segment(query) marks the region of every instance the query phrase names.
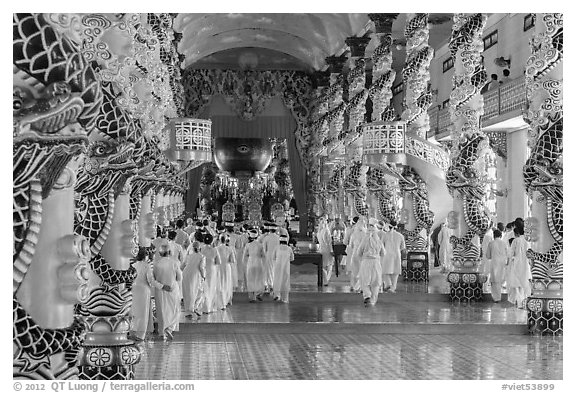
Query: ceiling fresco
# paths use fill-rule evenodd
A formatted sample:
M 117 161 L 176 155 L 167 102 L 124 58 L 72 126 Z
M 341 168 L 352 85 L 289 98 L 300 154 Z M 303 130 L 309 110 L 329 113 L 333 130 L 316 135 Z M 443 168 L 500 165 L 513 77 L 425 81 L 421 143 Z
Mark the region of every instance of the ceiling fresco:
M 344 42 L 347 37 L 364 35 L 374 29 L 367 13 L 332 14 L 246 14 L 242 13 L 218 14 L 189 14 L 183 13 L 178 15 L 174 22 L 174 29 L 184 34 L 178 50 L 186 56 L 185 66 L 219 68 L 286 69 L 298 69 L 306 71 L 323 70 L 327 67 L 325 58 L 332 55 L 338 55 L 347 49 Z M 429 42 L 432 47 L 437 48 L 447 41 L 450 35 L 452 25 L 451 14 L 430 14 L 431 29 Z M 399 45 L 404 42 L 404 29 L 406 14 L 400 14 L 393 24 L 392 35 Z M 374 39 L 367 48 L 366 57 L 370 56 L 372 50 L 377 45 Z M 405 50 L 400 46 L 395 54 L 403 62 Z

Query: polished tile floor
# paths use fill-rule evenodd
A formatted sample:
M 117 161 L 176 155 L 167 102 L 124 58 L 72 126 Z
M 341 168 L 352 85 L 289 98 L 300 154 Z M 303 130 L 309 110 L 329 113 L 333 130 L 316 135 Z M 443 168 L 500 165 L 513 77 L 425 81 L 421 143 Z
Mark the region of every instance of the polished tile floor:
M 184 380 L 229 379 L 331 379 L 456 380 L 496 379 L 519 380 L 562 380 L 563 352 L 562 338 L 538 338 L 527 336 L 493 336 L 488 340 L 481 336 L 451 335 L 427 335 L 319 334 L 188 334 L 177 336 L 173 342 L 151 341 L 145 343 L 146 350 L 142 360 L 136 367 L 136 379 L 180 379 Z
M 507 302 L 497 303 L 490 301 L 468 304 L 450 303 L 445 295 L 445 278 L 436 271 L 431 271 L 430 282 L 415 283 L 399 281 L 397 294 L 382 294 L 376 307 L 364 307 L 360 294 L 350 293 L 345 275 L 336 278 L 326 287 L 317 289 L 315 273 L 312 266 L 292 273 L 292 290 L 289 304 L 274 303 L 268 296 L 260 303 L 248 303 L 246 293 L 236 293 L 233 305 L 224 311 L 202 316 L 198 321 L 182 317 L 180 330 L 172 342 L 164 342 L 156 336 L 143 343 L 145 350 L 142 360 L 136 367 L 136 379 L 223 380 L 343 379 L 422 380 L 555 380 L 563 379 L 563 338 L 532 337 L 525 333 L 526 311 L 514 307 Z M 372 326 L 382 328 L 385 333 L 374 334 Z

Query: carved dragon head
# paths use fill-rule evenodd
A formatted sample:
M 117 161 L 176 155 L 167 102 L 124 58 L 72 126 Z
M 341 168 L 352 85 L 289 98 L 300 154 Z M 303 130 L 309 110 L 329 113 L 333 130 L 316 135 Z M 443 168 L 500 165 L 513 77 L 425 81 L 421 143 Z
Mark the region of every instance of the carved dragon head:
M 458 190 L 461 194 L 466 195 L 472 198 L 480 199 L 485 195 L 484 180 L 479 172 L 474 165 L 478 160 L 482 151 L 488 147 L 488 139 L 483 133 L 473 133 L 465 136 L 459 143 L 458 152 L 452 159 L 451 165 L 446 174 L 446 181 L 449 191 L 453 194 L 454 190 Z

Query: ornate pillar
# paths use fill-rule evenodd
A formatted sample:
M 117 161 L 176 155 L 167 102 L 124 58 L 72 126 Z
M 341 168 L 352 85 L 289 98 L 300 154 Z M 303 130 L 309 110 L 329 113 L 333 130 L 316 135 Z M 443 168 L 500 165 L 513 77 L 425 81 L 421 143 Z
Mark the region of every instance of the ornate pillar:
M 85 297 L 87 246 L 85 239 L 73 235 L 73 187 L 79 155 L 84 152 L 88 141 L 87 134 L 92 127 L 103 96 L 93 70 L 70 40 L 53 30 L 41 14 L 13 14 L 13 225 L 13 378 L 18 379 L 74 379 L 78 377 L 76 365 L 79 348 L 84 338 L 85 328 L 81 320 L 73 315 L 73 304 Z M 35 66 L 35 58 L 50 58 L 51 62 L 40 68 Z
M 455 14 L 449 48 L 454 61 L 455 73 L 453 80 L 453 88 L 450 98 L 450 115 L 454 126 L 451 164 L 446 175 L 447 186 L 454 199 L 453 211 L 450 215 L 455 234 L 450 240 L 453 248 L 452 262 L 454 269 L 447 277 L 451 287 L 449 299 L 461 301 L 480 301 L 482 297 L 482 286 L 487 278 L 479 271 L 481 239 L 489 228 L 490 220 L 484 205 L 485 190 L 485 180 L 476 167 L 484 152 L 488 147 L 488 139 L 480 129 L 479 120 L 483 110 L 483 99 L 480 91 L 487 81 L 487 75 L 481 60 L 482 34 L 486 21 L 486 14 Z
M 407 14 L 407 20 L 405 29 L 406 45 L 406 62 L 402 72 L 406 95 L 405 96 L 405 108 L 402 114 L 402 120 L 406 122 L 407 126 L 407 132 L 415 135 L 421 138 L 425 139 L 430 128 L 429 121 L 428 109 L 432 103 L 432 94 L 429 88 L 430 74 L 429 69 L 430 63 L 434 55 L 434 51 L 428 44 L 429 35 L 428 18 L 428 14 L 424 13 L 417 14 Z
M 424 142 L 429 129 L 429 116 L 427 111 L 432 102 L 432 95 L 429 89 L 430 74 L 429 67 L 434 54 L 433 50 L 428 44 L 429 35 L 428 14 L 424 13 L 408 14 L 405 29 L 406 45 L 406 62 L 402 72 L 405 89 L 405 108 L 402 114 L 402 119 L 407 125 L 406 135 L 419 138 Z M 408 252 L 406 266 L 403 272 L 405 278 L 418 281 L 428 279 L 429 263 L 429 233 L 434 221 L 434 215 L 429 209 L 427 185 L 413 168 L 405 166 L 400 184 L 403 194 L 404 228 L 403 232 Z
M 524 184 L 532 200 L 530 216 L 525 223 L 526 240 L 532 243 L 527 255 L 531 262 L 532 282 L 532 293 L 527 302 L 529 331 L 533 334 L 544 335 L 563 335 L 563 329 L 563 15 L 557 13 L 536 14 L 535 36 L 531 40 L 532 55 L 528 58 L 526 68 L 526 82 L 529 107 L 524 119 L 530 124 L 529 141 L 531 153 L 524 167 Z
M 322 144 L 328 134 L 329 128 L 328 114 L 329 108 L 329 100 L 326 93 L 329 87 L 329 73 L 317 72 L 313 75 L 316 86 L 312 112 L 310 129 L 312 137 L 312 143 L 310 151 L 311 160 L 308 181 L 310 182 L 309 207 L 309 221 L 317 217 L 326 214 L 325 205 L 322 201 L 324 192 L 322 185 L 322 167 L 324 163 L 322 158 L 321 153 L 325 149 Z
M 342 142 L 346 152 L 347 174 L 344 186 L 348 197 L 351 216 L 368 216 L 368 209 L 366 203 L 366 174 L 369 168 L 362 163 L 362 142 L 360 124 L 364 122 L 364 116 L 366 111 L 365 104 L 369 94 L 365 86 L 366 82 L 365 61 L 364 56 L 366 47 L 370 41 L 371 37 L 350 37 L 346 39 L 346 43 L 350 48 L 350 70 L 347 77 L 348 83 L 348 104 L 347 111 L 349 120 L 347 129 L 343 129 L 338 137 Z
M 130 210 L 129 203 L 130 181 L 136 172 L 136 164 L 132 158 L 136 147 L 142 147 L 134 143 L 139 137 L 137 124 L 122 110 L 114 105 L 115 99 L 110 90 L 104 89 L 104 102 L 97 120 L 98 127 L 90 134 L 90 144 L 75 186 L 77 213 L 75 219 L 75 234 L 85 236 L 90 244 L 90 269 L 87 298 L 76 309 L 77 314 L 82 317 L 87 328 L 86 338 L 83 344 L 79 365 L 80 379 L 134 379 L 133 366 L 139 362 L 142 349 L 127 338 L 130 322 L 129 313 L 132 301 L 131 286 L 136 274 L 135 268 L 131 265 L 130 258 L 135 249 L 134 238 L 135 225 L 129 218 Z
M 326 177 L 334 180 L 327 180 L 326 187 L 327 192 L 330 197 L 329 205 L 334 214 L 345 214 L 344 209 L 344 202 L 342 186 L 342 177 L 343 173 L 341 169 L 343 158 L 342 146 L 336 149 L 338 142 L 338 137 L 344 126 L 344 115 L 347 105 L 343 98 L 344 89 L 346 82 L 343 71 L 346 60 L 346 56 L 330 56 L 325 59 L 329 66 L 330 80 L 330 86 L 326 93 L 326 100 L 328 101 L 329 109 L 327 116 L 328 126 L 328 134 L 325 138 L 322 143 L 323 148 L 320 153 L 320 155 L 326 157 L 324 161 L 327 171 L 330 175 Z
M 367 14 L 374 24 L 375 33 L 378 43 L 372 55 L 372 83 L 368 91 L 373 104 L 373 109 L 370 122 L 363 125 L 364 142 L 368 141 L 366 135 L 373 135 L 380 130 L 380 127 L 387 127 L 389 122 L 393 122 L 397 117 L 394 107 L 390 104 L 393 96 L 392 87 L 396 74 L 392 66 L 393 61 L 391 48 L 392 42 L 392 24 L 399 14 L 395 13 L 384 13 L 380 14 Z M 363 159 L 370 167 L 367 176 L 368 195 L 372 197 L 371 204 L 371 216 L 375 217 L 388 223 L 392 220 L 398 221 L 397 213 L 396 194 L 398 190 L 398 182 L 396 178 L 390 175 L 390 171 L 386 170 L 388 166 L 388 157 L 381 156 L 368 158 L 366 154 Z

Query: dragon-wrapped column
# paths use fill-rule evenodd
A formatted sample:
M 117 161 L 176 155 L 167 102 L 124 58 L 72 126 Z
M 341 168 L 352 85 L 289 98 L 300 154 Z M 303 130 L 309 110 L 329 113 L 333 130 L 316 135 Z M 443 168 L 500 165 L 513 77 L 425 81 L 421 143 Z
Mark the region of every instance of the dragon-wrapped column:
M 349 120 L 347 129 L 343 129 L 339 136 L 345 149 L 345 155 L 348 167 L 348 171 L 344 185 L 347 194 L 350 216 L 368 216 L 368 208 L 366 202 L 366 175 L 368 168 L 362 161 L 362 150 L 361 125 L 364 121 L 364 117 L 366 110 L 365 104 L 368 97 L 368 91 L 365 87 L 366 83 L 366 60 L 364 56 L 366 47 L 370 41 L 371 37 L 350 37 L 346 39 L 346 43 L 350 48 L 350 70 L 347 76 L 348 84 L 348 102 L 347 111 Z
M 87 260 L 89 255 L 88 244 L 81 236 L 75 236 L 73 230 L 74 200 L 74 183 L 81 153 L 85 152 L 88 141 L 87 135 L 94 126 L 95 117 L 102 102 L 102 93 L 92 68 L 73 43 L 53 30 L 42 14 L 13 14 L 13 252 L 13 378 L 18 379 L 78 379 L 77 356 L 86 331 L 82 320 L 74 316 L 73 309 L 75 303 L 83 299 L 86 293 Z M 38 58 L 50 58 L 49 62 L 41 64 L 37 63 Z
M 404 34 L 406 38 L 406 63 L 403 69 L 402 74 L 406 92 L 405 103 L 405 108 L 402 114 L 402 119 L 406 124 L 407 135 L 425 139 L 430 127 L 429 118 L 427 111 L 432 102 L 432 95 L 428 88 L 430 79 L 429 67 L 434 54 L 433 50 L 428 44 L 429 35 L 428 14 L 424 13 L 408 14 Z M 404 278 L 417 281 L 428 279 L 429 263 L 429 242 L 428 237 L 433 221 L 434 215 L 429 209 L 427 185 L 411 167 L 405 167 L 403 174 L 407 181 L 400 181 L 403 196 L 404 228 L 402 232 L 405 237 L 408 254 L 403 273 Z
M 455 301 L 481 301 L 483 296 L 482 287 L 487 277 L 480 272 L 481 253 L 480 246 L 483 237 L 490 225 L 490 220 L 484 205 L 486 191 L 484 175 L 478 166 L 485 151 L 488 147 L 488 138 L 481 132 L 479 119 L 483 112 L 483 99 L 480 91 L 487 81 L 486 71 L 481 58 L 482 44 L 482 33 L 486 23 L 486 14 L 455 14 L 449 49 L 454 62 L 455 74 L 453 80 L 453 89 L 450 96 L 450 115 L 454 126 L 451 163 L 446 175 L 447 186 L 454 199 L 453 211 L 449 215 L 449 225 L 455 233 L 450 239 L 453 248 L 452 261 L 454 269 L 447 277 L 450 284 L 450 300 Z
M 525 75 L 529 107 L 524 119 L 530 124 L 529 143 L 531 153 L 524 167 L 524 184 L 532 200 L 531 212 L 525 223 L 525 237 L 532 244 L 527 254 L 531 264 L 532 282 L 532 292 L 527 301 L 529 331 L 533 334 L 544 335 L 563 335 L 563 329 L 563 15 L 555 13 L 535 14 L 536 22 L 535 36 L 531 40 L 531 54 L 527 61 Z

